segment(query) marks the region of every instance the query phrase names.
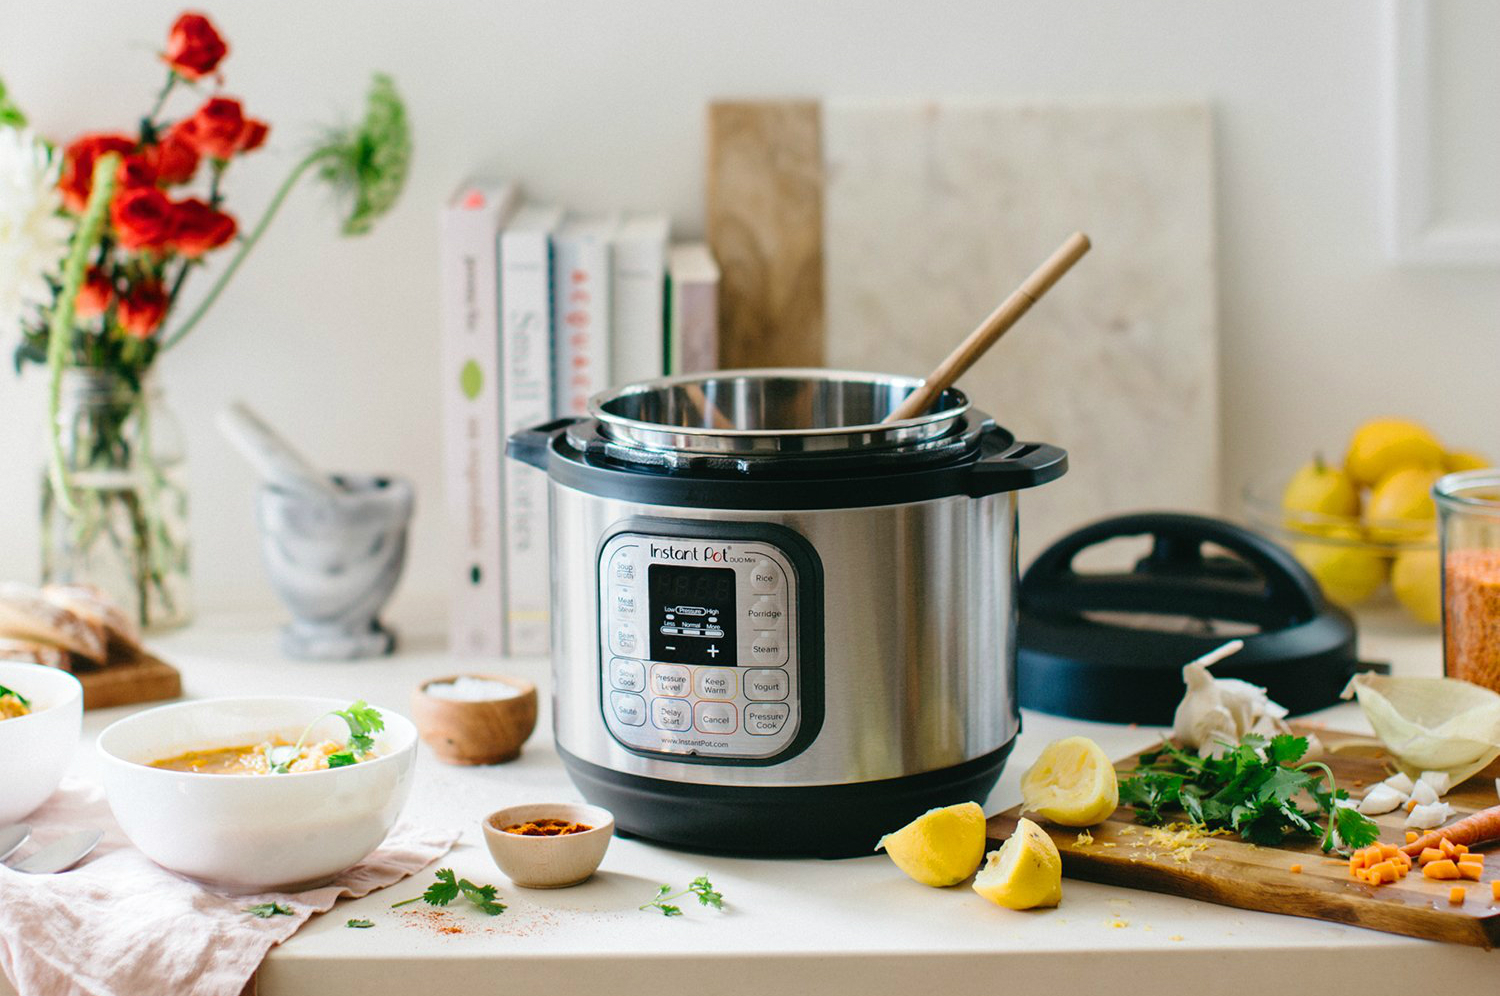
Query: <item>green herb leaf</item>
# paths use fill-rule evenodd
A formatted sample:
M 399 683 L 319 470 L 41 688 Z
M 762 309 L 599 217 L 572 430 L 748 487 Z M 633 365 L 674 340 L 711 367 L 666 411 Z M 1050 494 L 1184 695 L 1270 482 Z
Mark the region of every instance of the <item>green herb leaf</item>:
M 30 702 L 26 697 L 15 691 L 0 684 L 0 698 L 9 697 L 13 697 L 24 707 L 30 708 Z
M 712 884 L 706 876 L 701 876 L 690 882 L 689 891 L 696 895 L 701 905 L 721 910 L 723 906 L 722 894 L 714 890 Z
M 437 881 L 428 887 L 422 895 L 392 904 L 392 908 L 398 908 L 420 900 L 434 906 L 447 906 L 461 895 L 482 912 L 492 916 L 504 912 L 507 907 L 496 899 L 496 888 L 492 885 L 477 885 L 466 879 L 457 879 L 452 869 L 439 869 L 436 874 Z
M 242 912 L 248 913 L 258 918 L 267 919 L 277 915 L 292 916 L 294 912 L 289 908 L 281 904 L 272 902 L 257 904 L 244 908 Z
M 1334 808 L 1335 832 L 1345 848 L 1359 849 L 1375 842 L 1379 836 L 1378 825 L 1356 809 L 1342 806 Z
M 715 890 L 707 876 L 699 876 L 693 880 L 686 889 L 673 893 L 670 885 L 664 884 L 659 887 L 655 897 L 650 901 L 637 908 L 641 910 L 655 910 L 668 917 L 683 915 L 682 908 L 667 901 L 691 894 L 694 895 L 702 906 L 723 909 L 723 895 Z
M 373 928 L 375 925 L 373 921 L 366 919 L 359 919 L 351 918 L 346 921 L 346 928 L 361 929 Z
M 351 752 L 340 752 L 328 756 L 328 768 L 335 768 L 352 765 L 356 763 L 356 758 Z
M 475 906 L 488 915 L 497 915 L 505 911 L 506 906 L 496 900 L 496 887 L 492 885 L 478 886 L 466 879 L 460 879 L 457 884 L 465 897 Z
M 1309 747 L 1309 742 L 1307 738 L 1288 734 L 1280 734 L 1273 738 L 1267 748 L 1267 758 L 1272 763 L 1284 765 L 1295 763 L 1305 755 Z
M 421 899 L 430 905 L 446 906 L 460 895 L 460 889 L 457 883 L 454 872 L 450 869 L 439 869 L 436 874 L 437 881 L 426 889 Z

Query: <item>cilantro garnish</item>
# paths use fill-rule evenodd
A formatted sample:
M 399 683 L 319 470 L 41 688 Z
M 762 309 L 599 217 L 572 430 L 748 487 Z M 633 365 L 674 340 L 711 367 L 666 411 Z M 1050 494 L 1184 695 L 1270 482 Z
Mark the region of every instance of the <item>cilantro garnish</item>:
M 452 869 L 439 869 L 436 874 L 437 881 L 428 887 L 421 896 L 392 904 L 392 908 L 398 908 L 420 900 L 434 906 L 447 906 L 461 895 L 482 912 L 492 916 L 505 911 L 506 906 L 496 899 L 496 887 L 492 885 L 479 886 L 466 879 L 457 879 Z
M 296 759 L 313 727 L 327 717 L 335 716 L 344 720 L 350 731 L 347 743 L 348 750 L 330 755 L 328 759 L 328 767 L 333 768 L 351 765 L 369 753 L 374 747 L 373 734 L 384 730 L 383 714 L 363 700 L 358 700 L 346 709 L 333 711 L 316 718 L 305 728 L 294 746 L 286 752 L 286 759 L 273 765 L 271 770 L 276 773 L 288 773 L 291 763 Z
M 272 902 L 253 905 L 242 909 L 242 912 L 248 913 L 258 918 L 267 919 L 277 915 L 292 916 L 294 912 L 289 908 L 281 904 Z
M 669 917 L 683 915 L 680 906 L 673 905 L 670 901 L 690 894 L 694 895 L 702 906 L 723 909 L 723 898 L 721 893 L 715 890 L 706 876 L 700 876 L 693 880 L 687 888 L 672 894 L 671 886 L 664 884 L 660 886 L 655 897 L 637 909 L 644 910 L 654 909 Z
M 359 929 L 365 929 L 374 927 L 374 922 L 367 919 L 361 919 L 351 918 L 346 921 L 346 928 Z
M 30 708 L 30 702 L 26 697 L 15 691 L 5 686 L 0 685 L 0 698 L 8 697 L 12 697 L 19 701 L 22 706 Z
M 1308 749 L 1307 738 L 1283 734 L 1269 739 L 1250 733 L 1237 744 L 1221 743 L 1225 750 L 1221 757 L 1199 757 L 1169 743 L 1141 755 L 1139 768 L 1119 783 L 1121 802 L 1134 807 L 1138 822 L 1153 826 L 1166 821 L 1165 810 L 1181 810 L 1194 823 L 1214 829 L 1232 829 L 1249 842 L 1266 846 L 1278 845 L 1289 836 L 1320 837 L 1322 850 L 1362 848 L 1379 838 L 1376 824 L 1353 808 L 1338 804 L 1349 795 L 1337 787 L 1330 768 L 1318 761 L 1299 763 Z M 1298 800 L 1306 796 L 1315 806 L 1305 810 Z

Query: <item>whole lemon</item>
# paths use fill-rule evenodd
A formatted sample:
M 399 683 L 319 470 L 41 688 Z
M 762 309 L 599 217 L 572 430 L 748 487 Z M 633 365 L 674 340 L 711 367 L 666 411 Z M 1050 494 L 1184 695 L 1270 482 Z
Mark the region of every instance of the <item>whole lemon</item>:
M 1441 577 L 1439 551 L 1435 549 L 1406 550 L 1397 555 L 1392 568 L 1391 581 L 1393 593 L 1413 617 L 1424 623 L 1435 625 L 1441 621 Z
M 1475 451 L 1453 451 L 1446 454 L 1444 458 L 1444 468 L 1449 472 L 1455 472 L 1471 470 L 1486 469 L 1494 466 L 1493 461 Z
M 1360 511 L 1359 491 L 1352 478 L 1342 469 L 1328 464 L 1319 455 L 1300 468 L 1289 480 L 1282 494 L 1282 508 L 1290 514 L 1285 524 L 1289 529 L 1311 532 L 1319 531 L 1325 523 L 1319 521 L 1319 517 L 1357 517 Z
M 1293 545 L 1292 552 L 1317 581 L 1328 599 L 1344 608 L 1352 608 L 1368 600 L 1386 580 L 1389 559 L 1370 547 L 1359 528 L 1349 527 L 1329 527 L 1319 539 L 1310 539 Z
M 1372 487 L 1395 469 L 1408 465 L 1441 468 L 1443 464 L 1443 449 L 1431 432 L 1417 423 L 1405 419 L 1383 418 L 1364 423 L 1353 433 L 1345 461 L 1345 468 L 1357 484 Z
M 1433 531 L 1436 518 L 1436 507 L 1431 491 L 1433 483 L 1441 474 L 1441 470 L 1420 466 L 1409 466 L 1394 470 L 1380 481 L 1373 490 L 1364 510 L 1369 538 L 1374 541 L 1395 543 L 1416 541 Z

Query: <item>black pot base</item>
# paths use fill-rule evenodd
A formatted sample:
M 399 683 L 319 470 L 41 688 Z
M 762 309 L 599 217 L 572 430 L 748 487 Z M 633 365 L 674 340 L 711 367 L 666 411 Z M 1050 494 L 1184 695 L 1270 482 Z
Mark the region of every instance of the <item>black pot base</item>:
M 584 761 L 557 747 L 568 773 L 587 801 L 612 811 L 618 834 L 695 852 L 736 855 L 837 858 L 870 855 L 881 836 L 901 827 L 929 809 L 969 801 L 982 804 L 997 782 L 1015 739 L 998 750 L 955 766 L 910 776 L 840 785 L 784 787 L 722 786 L 676 782 L 621 773 Z

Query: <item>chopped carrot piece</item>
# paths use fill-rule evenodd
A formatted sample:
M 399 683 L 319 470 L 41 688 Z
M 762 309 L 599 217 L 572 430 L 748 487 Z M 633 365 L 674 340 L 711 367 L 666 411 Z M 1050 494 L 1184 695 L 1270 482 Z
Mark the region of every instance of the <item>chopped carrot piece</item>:
M 1414 799 L 1409 799 L 1405 805 L 1405 810 L 1409 813 L 1414 809 L 1417 804 Z
M 1379 849 L 1380 854 L 1383 859 L 1390 859 L 1395 857 L 1400 852 L 1400 848 L 1393 844 L 1381 844 L 1376 845 Z
M 1500 879 L 1496 879 L 1491 881 L 1492 898 L 1495 900 L 1500 901 Z
M 1445 837 L 1440 839 L 1439 843 L 1439 847 L 1445 857 L 1454 857 L 1457 852 L 1453 843 Z
M 1296 874 L 1300 874 L 1303 870 L 1302 864 L 1295 863 L 1290 866 L 1290 872 Z
M 1470 851 L 1468 845 L 1461 843 L 1454 843 L 1452 846 L 1456 856 L 1461 856 L 1466 854 Z M 1445 842 L 1449 838 L 1444 838 Z
M 1450 880 L 1459 878 L 1459 872 L 1455 863 L 1447 858 L 1428 862 L 1423 868 L 1423 874 L 1426 878 L 1442 880 Z
M 1483 867 L 1484 863 L 1484 854 L 1473 852 L 1458 855 L 1457 862 L 1461 864 L 1466 863 L 1476 864 Z
M 1419 835 L 1416 831 L 1409 831 L 1411 830 L 1405 832 L 1405 842 L 1409 844 L 1414 842 L 1418 839 Z
M 1394 882 L 1398 877 L 1394 864 L 1389 861 L 1383 861 L 1376 864 L 1369 869 L 1369 874 L 1377 883 Z
M 1449 892 L 1449 900 L 1450 904 L 1461 904 L 1465 901 L 1466 892 L 1465 888 L 1461 886 L 1453 886 Z
M 1457 866 L 1461 877 L 1478 882 L 1481 878 L 1483 873 L 1483 867 L 1472 863 L 1464 863 L 1460 862 Z
M 1424 866 L 1431 862 L 1445 858 L 1443 852 L 1437 848 L 1424 848 L 1421 852 L 1418 858 L 1418 863 Z

